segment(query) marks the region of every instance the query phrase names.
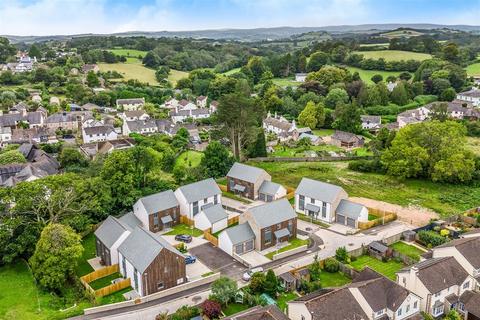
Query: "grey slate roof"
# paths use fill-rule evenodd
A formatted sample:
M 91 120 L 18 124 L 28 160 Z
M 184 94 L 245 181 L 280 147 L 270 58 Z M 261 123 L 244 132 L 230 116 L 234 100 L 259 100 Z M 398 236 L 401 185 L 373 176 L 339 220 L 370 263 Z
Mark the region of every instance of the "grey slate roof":
M 131 99 L 117 99 L 116 102 L 117 105 L 132 104 L 143 104 L 145 103 L 145 99 L 143 98 L 133 98 Z
M 221 194 L 221 191 L 214 179 L 210 178 L 180 187 L 179 189 L 185 197 L 188 203 L 192 203 L 196 201 L 216 195 Z
M 113 126 L 105 125 L 100 126 L 88 127 L 84 128 L 85 134 L 88 135 L 100 134 L 107 135 L 111 133 L 111 132 L 115 132 Z
M 224 209 L 223 208 L 221 204 L 216 204 L 218 205 L 213 205 L 203 209 L 203 211 L 205 215 L 211 224 L 212 224 L 224 219 L 228 219 L 228 215 Z
M 120 217 L 119 220 L 121 222 L 131 229 L 132 230 L 136 228 L 134 227 L 140 226 L 142 223 L 134 214 L 133 212 L 129 212 Z
M 245 223 L 229 228 L 224 231 L 225 232 L 232 243 L 234 245 L 250 240 L 255 239 L 255 235 L 252 230 L 249 224 L 248 223 Z
M 108 248 L 111 248 L 113 244 L 117 241 L 122 234 L 127 231 L 130 231 L 131 229 L 128 224 L 122 222 L 118 219 L 112 216 L 108 216 L 97 229 L 94 233 L 97 238 Z
M 336 210 L 336 213 L 345 216 L 349 218 L 355 219 L 355 220 L 359 218 L 361 212 L 364 207 L 363 205 L 355 203 L 345 199 L 342 199 L 339 204 Z
M 227 177 L 229 177 L 252 183 L 258 182 L 257 181 L 262 174 L 266 173 L 265 170 L 251 166 L 236 162 L 233 165 L 227 174 Z
M 166 191 L 147 196 L 139 199 L 138 201 L 142 203 L 146 210 L 148 214 L 151 214 L 159 212 L 178 206 L 179 204 L 172 190 L 168 190 Z
M 324 202 L 330 203 L 334 202 L 341 192 L 344 191 L 341 187 L 331 184 L 307 178 L 302 178 L 302 179 L 295 192 L 295 194 L 303 195 Z
M 256 223 L 259 228 L 263 228 L 271 226 L 282 222 L 291 219 L 298 217 L 289 202 L 289 201 L 284 198 L 282 199 L 248 209 Z
M 142 274 L 163 249 L 169 250 L 183 257 L 183 255 L 176 249 L 160 236 L 154 234 L 140 227 L 136 227 L 128 237 L 123 242 L 117 250 Z
M 474 268 L 479 269 L 480 267 L 480 256 L 479 252 L 480 244 L 480 237 L 468 237 L 466 238 L 456 239 L 435 248 L 435 249 L 439 248 L 450 247 L 455 247 L 462 255 Z
M 265 180 L 261 185 L 259 189 L 259 193 L 261 193 L 269 195 L 275 195 L 282 187 L 281 185 L 267 180 Z

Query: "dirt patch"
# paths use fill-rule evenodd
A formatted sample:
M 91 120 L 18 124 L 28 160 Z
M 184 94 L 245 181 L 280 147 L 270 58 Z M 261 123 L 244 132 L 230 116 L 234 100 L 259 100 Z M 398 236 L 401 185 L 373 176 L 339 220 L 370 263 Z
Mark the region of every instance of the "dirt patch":
M 439 215 L 431 210 L 418 206 L 411 205 L 406 207 L 385 202 L 371 199 L 359 197 L 350 197 L 349 200 L 362 204 L 367 207 L 368 207 L 389 212 L 393 212 L 397 214 L 398 220 L 408 223 L 415 226 L 423 226 L 429 223 L 431 219 L 439 218 Z

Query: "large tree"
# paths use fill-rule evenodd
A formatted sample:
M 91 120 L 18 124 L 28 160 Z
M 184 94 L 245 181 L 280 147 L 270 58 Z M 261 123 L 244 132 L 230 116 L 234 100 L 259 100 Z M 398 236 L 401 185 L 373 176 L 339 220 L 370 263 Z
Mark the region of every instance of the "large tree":
M 7 59 L 15 55 L 16 51 L 16 48 L 10 44 L 9 40 L 6 38 L 0 37 L 0 63 L 3 63 L 7 62 Z
M 204 155 L 201 161 L 201 165 L 204 169 L 207 176 L 215 178 L 224 177 L 234 162 L 227 148 L 217 141 L 212 141 L 207 147 L 204 153 Z
M 298 118 L 299 124 L 303 126 L 310 127 L 308 128 L 314 129 L 317 125 L 318 120 L 317 119 L 317 108 L 314 102 L 313 101 L 309 101 L 306 105 L 304 109 L 300 114 Z
M 61 291 L 67 280 L 74 275 L 78 260 L 81 256 L 84 250 L 81 244 L 81 237 L 73 231 L 70 227 L 59 224 L 50 224 L 44 228 L 42 232 L 34 253 L 30 260 L 33 273 L 40 286 L 48 290 Z
M 227 277 L 221 277 L 214 281 L 211 286 L 212 294 L 214 297 L 224 305 L 227 305 L 230 301 L 234 299 L 236 292 L 237 294 L 238 286 L 236 281 L 231 279 Z
M 361 126 L 361 116 L 360 118 L 361 113 L 360 109 L 355 102 L 346 104 L 344 103 L 338 103 L 335 112 L 335 120 L 332 126 L 336 129 L 348 132 L 355 133 L 360 133 L 362 129 Z

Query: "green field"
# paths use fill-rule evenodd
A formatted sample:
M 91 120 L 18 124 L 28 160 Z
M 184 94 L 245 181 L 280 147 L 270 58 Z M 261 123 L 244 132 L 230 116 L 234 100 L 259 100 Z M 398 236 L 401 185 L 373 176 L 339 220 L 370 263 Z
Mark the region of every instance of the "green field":
M 175 167 L 187 167 L 185 168 L 192 167 L 196 167 L 200 164 L 203 157 L 203 153 L 195 151 L 189 150 L 190 151 L 186 151 L 179 155 L 175 161 Z
M 412 37 L 419 36 L 423 35 L 423 33 L 413 30 L 395 30 L 393 31 L 387 32 L 382 34 L 382 37 L 386 37 L 391 39 L 394 38 L 407 38 Z
M 390 247 L 395 250 L 402 254 L 407 256 L 418 261 L 419 259 L 420 261 L 420 256 L 426 252 L 418 248 L 417 247 L 400 241 L 393 244 Z
M 472 64 L 468 66 L 467 67 L 466 69 L 468 76 L 480 76 L 480 62 L 478 63 Z
M 314 135 L 321 136 L 319 137 L 329 136 L 333 134 L 334 134 L 335 130 L 333 129 L 314 129 L 316 130 L 312 130 Z
M 145 83 L 148 83 L 152 85 L 158 85 L 155 75 L 155 71 L 151 69 L 144 67 L 139 60 L 138 62 L 134 63 L 113 63 L 115 64 L 100 63 L 98 64 L 100 71 L 104 72 L 109 71 L 115 71 L 123 75 L 125 81 L 126 80 L 135 79 Z
M 293 77 L 289 78 L 276 78 L 272 79 L 272 82 L 276 85 L 282 87 L 289 87 L 287 86 L 295 87 L 300 85 L 302 83 L 295 81 Z
M 385 175 L 380 174 L 355 172 L 347 168 L 347 162 L 311 163 L 295 163 L 281 162 L 269 163 L 251 162 L 250 164 L 263 168 L 272 176 L 272 180 L 285 186 L 296 188 L 303 176 L 342 186 L 353 197 L 364 197 L 405 206 L 411 205 L 424 207 L 446 216 L 459 213 L 476 206 L 480 201 L 480 187 L 467 185 L 434 183 L 426 180 L 413 179 L 401 180 Z
M 393 76 L 397 77 L 399 76 L 401 72 L 393 71 L 388 71 L 370 70 L 366 70 L 354 67 L 347 67 L 348 70 L 353 74 L 354 72 L 358 72 L 360 76 L 361 80 L 369 84 L 373 84 L 373 80 L 372 82 L 371 79 L 374 75 L 379 74 L 383 76 L 384 82 L 388 76 Z
M 228 75 L 226 76 L 232 75 L 236 73 L 240 72 L 241 68 L 236 68 L 232 69 L 221 74 L 226 75 Z
M 408 51 L 392 50 L 377 50 L 373 51 L 356 51 L 353 53 L 362 54 L 365 59 L 376 59 L 383 58 L 387 61 L 413 60 L 422 61 L 433 57 L 429 54 L 412 52 Z
M 388 261 L 389 262 L 384 262 L 373 257 L 368 256 L 364 255 L 357 258 L 357 260 L 351 262 L 351 266 L 356 270 L 359 271 L 363 270 L 367 266 L 379 273 L 393 280 L 397 279 L 396 278 L 396 272 L 404 267 L 403 263 L 392 260 Z
M 349 278 L 344 274 L 342 272 L 330 273 L 326 271 L 322 271 L 320 274 L 320 283 L 323 288 L 339 287 L 349 283 L 351 282 L 351 279 Z
M 132 49 L 111 49 L 107 51 L 114 53 L 115 55 L 133 58 L 139 59 L 137 58 L 143 58 L 147 53 L 147 51 L 144 51 Z
M 189 73 L 184 71 L 175 70 L 171 69 L 168 78 L 168 80 L 175 86 L 177 81 L 183 78 L 184 78 L 188 77 Z

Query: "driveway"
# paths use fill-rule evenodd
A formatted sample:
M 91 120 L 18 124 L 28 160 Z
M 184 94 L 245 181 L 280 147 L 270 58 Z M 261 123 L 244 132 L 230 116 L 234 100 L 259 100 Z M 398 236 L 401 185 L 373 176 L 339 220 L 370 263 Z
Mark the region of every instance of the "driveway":
M 208 273 L 212 271 L 203 263 L 197 259 L 198 260 L 194 263 L 186 265 L 186 274 L 190 282 L 201 278 L 203 277 L 201 276 Z
M 189 250 L 191 254 L 195 255 L 199 261 L 200 261 L 204 264 L 210 269 L 214 272 L 221 272 L 221 274 L 238 280 L 247 269 L 245 266 L 226 253 L 220 249 L 215 247 L 209 242 L 202 245 L 193 248 Z
M 202 238 L 196 237 L 192 237 L 192 242 L 188 243 L 186 243 L 186 245 L 189 250 L 192 248 L 208 243 L 208 241 Z M 175 236 L 173 235 L 163 235 L 161 236 L 171 244 L 174 245 L 174 246 L 179 244 L 182 243 L 182 242 L 175 240 Z

